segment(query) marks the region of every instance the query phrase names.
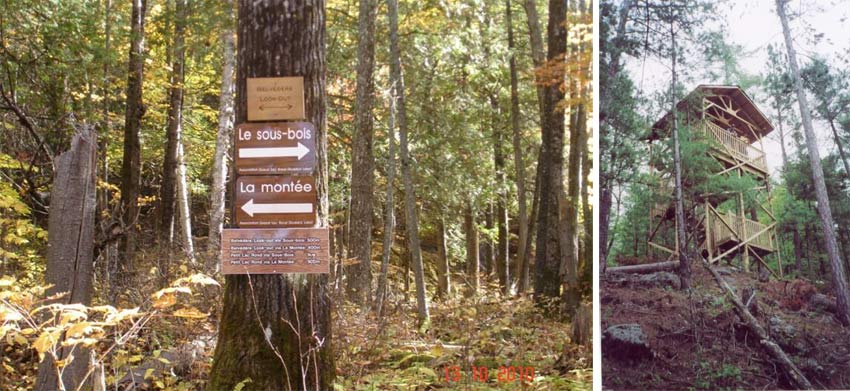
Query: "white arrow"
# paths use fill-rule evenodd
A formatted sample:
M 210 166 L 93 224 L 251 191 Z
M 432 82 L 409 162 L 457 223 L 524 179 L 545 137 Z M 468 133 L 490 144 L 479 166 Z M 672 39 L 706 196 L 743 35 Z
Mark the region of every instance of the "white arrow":
M 240 208 L 252 217 L 256 214 L 278 214 L 301 213 L 313 213 L 313 205 L 310 203 L 285 203 L 263 204 L 255 204 L 253 199 L 251 199 Z
M 296 147 L 286 147 L 264 148 L 239 148 L 239 158 L 259 158 L 282 157 L 296 157 L 299 161 L 311 150 L 299 142 L 298 142 Z

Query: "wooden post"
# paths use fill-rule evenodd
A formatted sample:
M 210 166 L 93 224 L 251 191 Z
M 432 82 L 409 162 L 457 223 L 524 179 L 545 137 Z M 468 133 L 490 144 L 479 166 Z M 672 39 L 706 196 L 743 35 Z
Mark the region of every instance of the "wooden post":
M 94 234 L 96 201 L 95 196 L 97 144 L 96 133 L 87 127 L 75 134 L 70 149 L 56 159 L 56 170 L 52 188 L 48 226 L 48 240 L 46 282 L 52 286 L 47 291 L 47 297 L 65 292 L 67 293 L 53 303 L 90 305 L 93 291 L 94 253 Z M 71 389 L 82 381 L 88 369 L 88 349 L 78 349 L 72 346 L 59 348 L 56 359 L 64 361 L 74 357 L 61 371 L 57 371 L 52 357 L 46 356 L 39 366 L 35 390 Z

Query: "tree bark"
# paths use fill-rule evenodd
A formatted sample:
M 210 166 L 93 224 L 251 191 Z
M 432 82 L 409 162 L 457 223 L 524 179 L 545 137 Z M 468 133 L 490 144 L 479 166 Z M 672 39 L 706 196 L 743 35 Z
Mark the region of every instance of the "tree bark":
M 405 100 L 405 90 L 401 64 L 401 58 L 398 34 L 398 0 L 387 0 L 389 17 L 390 43 L 390 55 L 391 59 L 390 74 L 391 82 L 394 88 L 394 94 L 398 100 L 398 117 L 400 140 L 401 169 L 405 195 L 405 215 L 410 253 L 416 287 L 419 329 L 424 330 L 428 328 L 430 321 L 430 317 L 425 288 L 424 269 L 420 245 L 418 217 L 413 179 L 414 169 L 408 146 L 408 133 Z
M 798 65 L 785 9 L 786 0 L 776 0 L 777 11 L 783 30 L 791 70 L 794 82 L 803 125 L 807 148 L 808 149 L 818 211 L 821 220 L 826 248 L 832 270 L 831 276 L 834 292 L 836 296 L 837 316 L 844 326 L 850 326 L 850 294 L 844 264 L 840 258 L 831 209 L 824 178 L 810 111 Z
M 355 303 L 366 306 L 371 298 L 371 239 L 373 207 L 374 173 L 373 138 L 374 133 L 372 112 L 374 88 L 375 27 L 377 0 L 360 0 L 358 21 L 357 74 L 355 105 L 354 132 L 352 151 L 351 192 L 351 254 L 357 261 L 346 269 L 346 287 L 347 297 Z
M 514 53 L 515 49 L 512 20 L 511 0 L 506 0 L 506 20 L 508 40 L 510 81 L 511 121 L 513 150 L 515 169 L 518 209 L 518 221 L 519 231 L 515 274 L 518 278 L 517 287 L 518 294 L 523 294 L 528 284 L 523 281 L 523 270 L 526 266 L 527 260 L 525 253 L 525 249 L 528 243 L 528 217 L 526 196 L 525 169 L 523 158 L 522 141 L 520 126 L 520 113 L 518 91 L 518 78 L 516 57 Z
M 170 248 L 173 241 L 173 230 L 175 215 L 178 155 L 178 146 L 180 142 L 182 126 L 182 109 L 184 89 L 184 83 L 186 8 L 186 0 L 175 0 L 175 17 L 173 43 L 171 48 L 172 70 L 170 81 L 170 94 L 166 132 L 166 145 L 163 162 L 162 181 L 160 189 L 160 225 L 159 229 L 161 243 Z M 167 264 L 160 273 L 167 276 Z
M 184 253 L 191 264 L 195 264 L 195 253 L 192 232 L 190 198 L 184 150 L 182 135 L 178 142 L 177 190 L 178 196 L 177 202 L 179 211 L 181 234 L 182 232 L 182 241 Z M 170 278 L 168 273 L 164 274 Z
M 544 101 L 545 121 L 542 125 L 542 138 L 541 151 L 538 161 L 538 170 L 540 170 L 540 196 L 537 226 L 538 232 L 536 240 L 536 263 L 534 291 L 536 300 L 558 297 L 560 293 L 559 265 L 563 256 L 560 246 L 558 223 L 559 219 L 559 207 L 558 198 L 563 192 L 563 155 L 565 130 L 564 123 L 564 113 L 556 108 L 557 104 L 565 97 L 559 82 L 545 88 Z M 566 49 L 567 34 L 564 24 L 567 12 L 567 0 L 550 0 L 549 5 L 548 40 L 548 59 L 552 61 L 563 55 Z
M 393 238 L 393 229 L 395 225 L 394 202 L 395 158 L 395 129 L 396 99 L 394 95 L 390 93 L 390 106 L 388 116 L 388 142 L 387 175 L 386 201 L 384 217 L 384 230 L 381 271 L 374 303 L 374 310 L 379 316 L 382 314 L 383 304 L 386 297 L 387 287 L 388 267 L 392 250 Z
M 480 262 L 479 257 L 479 244 L 477 228 L 474 211 L 472 207 L 471 201 L 468 201 L 464 211 L 464 227 L 466 238 L 466 270 L 468 286 L 467 296 L 473 296 L 477 295 L 479 287 Z
M 122 285 L 128 283 L 125 279 L 133 273 L 136 247 L 136 226 L 139 212 L 138 199 L 140 192 L 141 166 L 141 156 L 139 134 L 141 127 L 141 121 L 145 111 L 145 107 L 142 98 L 144 67 L 145 58 L 144 47 L 146 0 L 133 0 L 131 20 L 131 44 L 128 65 L 127 100 L 125 116 L 124 142 L 121 175 L 121 189 L 122 220 L 125 232 L 122 243 L 124 262 L 119 273 Z M 120 290 L 116 285 L 112 289 Z
M 446 244 L 446 235 L 445 220 L 441 213 L 437 222 L 437 241 L 438 247 L 437 270 L 438 283 L 437 290 L 437 296 L 443 299 L 447 298 L 451 291 L 450 278 L 450 270 L 448 252 Z
M 495 174 L 496 186 L 496 198 L 495 219 L 497 230 L 496 246 L 493 250 L 493 254 L 495 258 L 494 264 L 496 268 L 500 286 L 503 295 L 509 295 L 511 286 L 509 254 L 508 227 L 508 221 L 506 201 L 507 195 L 505 191 L 505 158 L 503 149 L 504 137 L 498 119 L 500 115 L 500 110 L 497 98 L 491 94 L 490 99 L 491 108 L 494 115 L 492 123 Z
M 676 38 L 672 13 L 672 6 L 670 10 L 671 14 L 670 30 L 672 46 L 672 76 L 670 94 L 671 99 L 672 127 L 671 131 L 673 135 L 675 186 L 675 211 L 679 268 L 678 272 L 681 282 L 681 290 L 688 290 L 690 287 L 690 282 L 691 272 L 688 257 L 687 238 L 685 228 L 681 159 L 680 152 L 680 143 L 677 108 L 678 99 L 675 94 L 677 83 L 677 73 L 676 69 L 677 61 Z
M 332 341 L 328 274 L 296 274 L 278 275 L 231 275 L 226 277 L 219 333 L 207 390 L 231 390 L 238 384 L 250 378 L 243 390 L 332 390 L 335 371 Z M 315 126 L 317 164 L 315 172 L 319 203 L 317 226 L 327 226 L 328 197 L 325 77 L 325 2 L 321 0 L 240 0 L 237 32 L 238 42 L 235 116 L 237 123 L 246 121 L 246 80 L 252 77 L 302 76 L 304 80 L 306 119 Z
M 233 5 L 232 0 L 227 2 L 226 21 L 227 27 L 221 36 L 223 47 L 223 58 L 222 81 L 220 92 L 219 109 L 219 123 L 213 162 L 210 215 L 210 228 L 207 251 L 208 257 L 206 269 L 210 271 L 216 271 L 220 266 L 217 255 L 220 249 L 221 233 L 225 216 L 225 207 L 226 187 L 228 172 L 228 153 L 231 141 L 234 121 L 233 102 L 235 69 L 235 35 L 233 29 Z
M 85 128 L 72 139 L 70 150 L 57 157 L 48 224 L 48 243 L 45 282 L 51 286 L 47 291 L 47 297 L 63 292 L 68 293 L 53 303 L 90 305 L 93 293 L 95 212 L 96 206 L 97 136 L 93 130 Z M 60 347 L 56 358 L 63 361 L 74 355 L 70 363 L 62 369 L 62 378 L 58 376 L 53 359 L 48 354 L 39 366 L 35 390 L 42 391 L 62 389 L 72 389 L 82 381 L 88 369 L 89 350 L 70 347 Z

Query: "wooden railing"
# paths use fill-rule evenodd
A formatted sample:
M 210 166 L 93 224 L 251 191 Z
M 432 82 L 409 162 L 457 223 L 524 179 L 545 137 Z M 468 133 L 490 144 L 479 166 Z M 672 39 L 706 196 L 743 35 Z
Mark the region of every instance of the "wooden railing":
M 741 241 L 750 239 L 748 244 L 772 251 L 774 249 L 770 230 L 765 230 L 767 226 L 756 221 L 740 217 L 736 214 L 725 212 L 727 213 L 712 213 L 711 224 L 711 232 L 714 239 L 715 246 L 718 246 L 729 240 Z M 734 228 L 734 232 L 728 228 Z M 757 234 L 759 236 L 752 237 Z
M 754 167 L 763 172 L 768 172 L 765 153 L 759 149 L 751 145 L 744 139 L 732 132 L 724 129 L 709 121 L 704 121 L 702 126 L 696 127 L 698 129 L 721 145 L 721 150 L 731 155 L 739 160 L 747 161 L 749 165 Z

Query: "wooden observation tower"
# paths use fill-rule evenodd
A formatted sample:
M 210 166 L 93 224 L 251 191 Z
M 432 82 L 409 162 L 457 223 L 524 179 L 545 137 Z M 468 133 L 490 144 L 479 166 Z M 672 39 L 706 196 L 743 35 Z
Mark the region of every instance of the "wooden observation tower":
M 739 255 L 745 271 L 749 271 L 752 258 L 779 278 L 782 274 L 781 257 L 777 274 L 764 259 L 773 252 L 779 257 L 776 235 L 776 219 L 771 207 L 770 182 L 762 139 L 773 130 L 773 125 L 739 86 L 700 85 L 677 105 L 677 117 L 680 129 L 690 129 L 690 135 L 708 141 L 708 155 L 719 162 L 715 176 L 749 176 L 755 180 L 755 186 L 743 190 L 701 194 L 697 191 L 691 191 L 684 201 L 686 233 L 690 249 L 698 248 L 698 253 L 712 264 L 724 259 L 730 262 Z M 649 168 L 658 175 L 663 200 L 650 210 L 648 242 L 650 248 L 662 252 L 670 261 L 679 255 L 673 193 L 672 168 L 663 168 L 651 163 Z M 669 112 L 654 124 L 647 140 L 653 154 L 653 142 L 669 138 L 673 114 Z M 655 150 L 665 150 L 666 143 L 657 143 Z M 683 177 L 683 187 L 696 185 Z M 745 196 L 752 201 L 745 205 Z

